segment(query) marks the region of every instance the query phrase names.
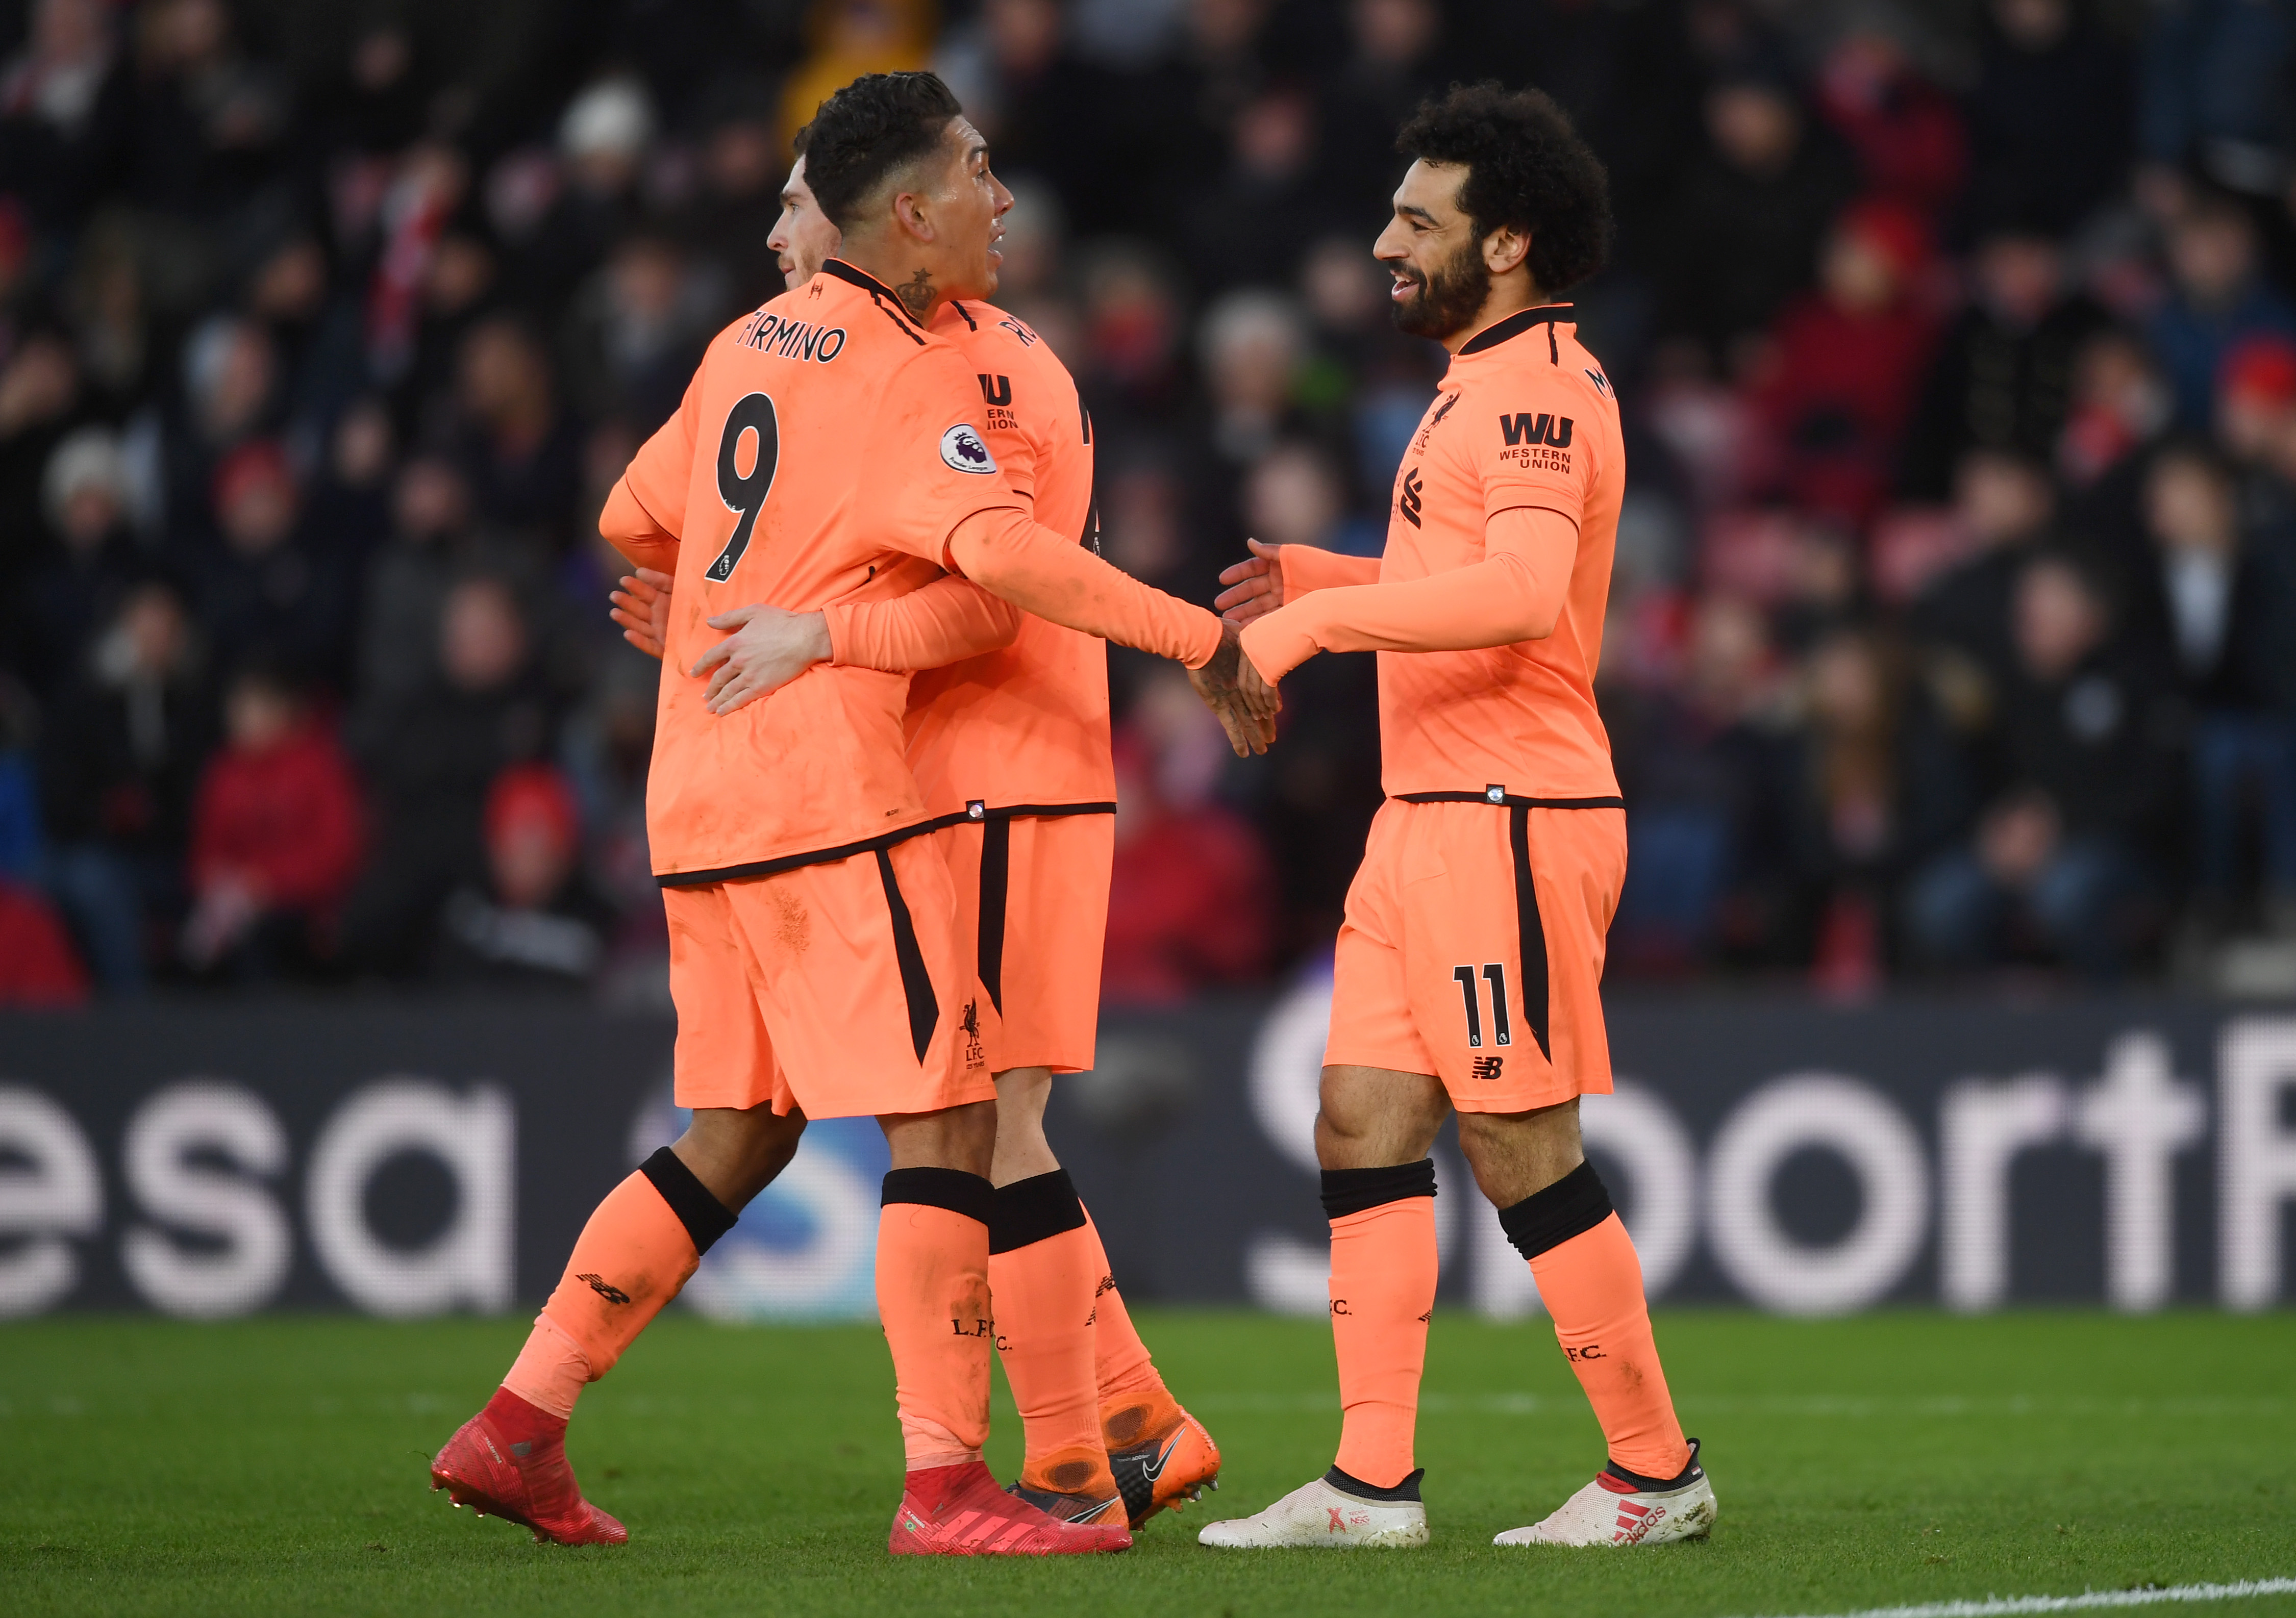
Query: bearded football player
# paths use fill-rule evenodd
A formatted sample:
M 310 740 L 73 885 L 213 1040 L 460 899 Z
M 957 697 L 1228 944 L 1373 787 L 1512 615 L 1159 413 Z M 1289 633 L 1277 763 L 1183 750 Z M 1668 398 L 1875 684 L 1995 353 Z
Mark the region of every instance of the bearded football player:
M 1464 86 L 1420 110 L 1398 142 L 1411 160 L 1374 253 L 1390 272 L 1395 323 L 1444 345 L 1452 359 L 1396 474 L 1384 557 L 1371 561 L 1302 546 L 1262 547 L 1225 574 L 1221 607 L 1245 628 L 1246 660 L 1271 685 L 1318 653 L 1377 652 L 1385 797 L 1345 904 L 1316 1135 L 1331 1243 L 1331 1313 L 1345 1421 L 1332 1469 L 1251 1517 L 1207 1525 L 1201 1541 L 1213 1547 L 1416 1547 L 1428 1538 L 1414 1447 L 1417 1397 L 1438 1275 L 1431 1142 L 1450 1114 L 1477 1183 L 1532 1271 L 1562 1350 L 1603 1426 L 1609 1455 L 1594 1480 L 1538 1523 L 1498 1535 L 1498 1544 L 1650 1545 L 1707 1533 L 1715 1497 L 1676 1416 L 1651 1329 L 1636 1251 L 1580 1142 L 1578 1098 L 1612 1089 L 1599 987 L 1606 936 L 1626 870 L 1626 818 L 1593 691 L 1626 468 L 1612 386 L 1559 296 L 1602 267 L 1611 230 L 1602 166 L 1546 94 Z

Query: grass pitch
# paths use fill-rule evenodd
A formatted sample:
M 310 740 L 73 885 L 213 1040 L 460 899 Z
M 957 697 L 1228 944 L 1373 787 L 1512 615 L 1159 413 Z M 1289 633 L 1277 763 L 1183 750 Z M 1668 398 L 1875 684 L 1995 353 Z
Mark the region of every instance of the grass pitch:
M 524 1335 L 522 1320 L 390 1324 L 311 1316 L 205 1327 L 126 1319 L 60 1319 L 0 1328 L 0 1609 L 11 1614 L 888 1614 L 907 1618 L 1056 1614 L 1821 1614 L 1892 1604 L 2296 1575 L 2296 1316 L 2025 1314 L 1970 1320 L 1904 1312 L 1824 1324 L 1679 1311 L 1660 1315 L 1659 1335 L 1688 1430 L 1702 1438 L 1722 1509 L 1710 1542 L 1629 1551 L 1497 1550 L 1490 1535 L 1544 1515 L 1600 1463 L 1601 1440 L 1543 1321 L 1503 1327 L 1443 1314 L 1433 1329 L 1419 1443 L 1434 1542 L 1417 1553 L 1212 1553 L 1193 1543 L 1202 1509 L 1157 1518 L 1128 1556 L 1052 1563 L 890 1559 L 882 1549 L 900 1476 L 888 1357 L 874 1328 L 736 1329 L 668 1318 L 583 1401 L 570 1449 L 586 1491 L 632 1528 L 622 1549 L 537 1548 L 516 1527 L 457 1512 L 427 1491 L 426 1456 L 484 1399 Z M 1172 1386 L 1213 1428 L 1227 1464 L 1210 1516 L 1244 1515 L 1326 1467 L 1339 1425 L 1327 1331 L 1321 1322 L 1144 1311 L 1140 1324 Z M 992 1465 L 1005 1477 L 1018 1467 L 1018 1428 L 1001 1384 Z M 2226 1618 L 2296 1614 L 2296 1597 L 2215 1606 Z

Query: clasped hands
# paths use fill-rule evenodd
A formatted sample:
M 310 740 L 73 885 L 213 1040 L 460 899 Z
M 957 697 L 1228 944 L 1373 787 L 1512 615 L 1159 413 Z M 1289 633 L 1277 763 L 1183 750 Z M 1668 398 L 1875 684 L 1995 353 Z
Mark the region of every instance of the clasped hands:
M 1227 568 L 1219 577 L 1226 588 L 1214 603 L 1223 616 L 1220 647 L 1205 665 L 1188 672 L 1191 683 L 1218 720 L 1238 757 L 1265 753 L 1275 738 L 1281 696 L 1242 652 L 1241 626 L 1282 605 L 1282 584 L 1275 548 L 1253 540 L 1251 559 Z M 791 682 L 814 664 L 833 655 L 821 613 L 792 613 L 760 602 L 711 617 L 707 625 L 726 633 L 688 672 L 694 677 L 709 676 L 704 701 L 712 714 L 729 714 Z M 610 615 L 630 644 L 658 658 L 664 655 L 673 580 L 669 575 L 640 567 L 611 592 Z

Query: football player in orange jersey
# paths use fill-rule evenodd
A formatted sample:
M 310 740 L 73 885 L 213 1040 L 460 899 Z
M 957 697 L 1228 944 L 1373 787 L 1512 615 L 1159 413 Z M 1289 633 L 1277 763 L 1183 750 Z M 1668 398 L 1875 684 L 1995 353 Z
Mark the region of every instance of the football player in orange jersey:
M 604 1374 L 793 1151 L 805 1115 L 876 1115 L 892 1148 L 876 1257 L 879 1309 L 893 1359 L 908 1472 L 888 1543 L 896 1554 L 1070 1554 L 1128 1547 L 1124 1524 L 1068 1524 L 994 1486 L 978 1456 L 987 1432 L 990 1322 L 987 1288 L 996 1102 L 955 937 L 956 899 L 901 741 L 907 678 L 852 665 L 824 669 L 737 712 L 718 713 L 690 665 L 708 650 L 709 615 L 761 593 L 808 609 L 902 595 L 948 568 L 1056 622 L 1182 660 L 1241 741 L 1263 740 L 1273 716 L 1263 689 L 1241 687 L 1234 628 L 1128 578 L 1034 519 L 988 449 L 980 396 L 961 355 L 929 328 L 941 301 L 981 282 L 1010 201 L 953 96 L 929 73 L 866 76 L 824 102 L 813 125 L 812 175 L 822 208 L 844 230 L 844 256 L 713 340 L 677 413 L 640 449 L 609 498 L 600 527 L 625 555 L 680 580 L 667 618 L 661 699 L 648 792 L 649 841 L 669 914 L 672 991 L 680 1012 L 675 1091 L 694 1124 L 599 1205 L 501 1392 L 433 1459 L 433 1486 L 564 1542 L 621 1542 L 622 1527 L 581 1498 L 563 1453 L 565 1426 L 582 1386 Z
M 820 661 L 921 671 L 911 684 L 908 753 L 958 883 L 961 940 L 971 942 L 986 1001 L 981 1017 L 999 1098 L 989 1279 L 999 1347 L 1027 1429 L 1027 1457 L 1016 1492 L 1067 1521 L 1095 1521 L 1122 1512 L 1133 1525 L 1216 1484 L 1219 1453 L 1204 1429 L 1169 1395 L 1130 1321 L 1095 1228 L 1043 1132 L 1052 1075 L 1093 1066 L 1111 860 L 1114 789 L 1104 647 L 1098 640 L 1014 610 L 953 577 L 892 600 L 793 615 L 760 604 L 709 620 L 734 633 L 705 658 L 718 709 L 731 713 Z M 968 354 L 988 407 L 988 445 L 1018 487 L 1024 474 L 1038 520 L 1095 544 L 1090 423 L 1066 370 L 1035 331 L 993 306 L 951 298 L 932 327 Z M 802 287 L 840 248 L 840 233 L 806 185 L 803 132 L 772 241 L 789 287 Z M 625 580 L 614 613 L 634 643 L 657 655 L 670 583 L 651 571 Z
M 1414 159 L 1374 253 L 1390 270 L 1397 324 L 1444 343 L 1452 361 L 1397 471 L 1384 557 L 1366 561 L 1300 546 L 1263 547 L 1224 575 L 1223 609 L 1245 623 L 1246 658 L 1270 684 L 1319 651 L 1378 651 L 1384 803 L 1345 904 L 1316 1136 L 1332 1239 L 1331 1310 L 1345 1420 L 1334 1467 L 1252 1517 L 1207 1525 L 1199 1538 L 1211 1547 L 1411 1547 L 1427 1541 L 1413 1447 L 1418 1390 L 1437 1279 L 1431 1141 L 1451 1112 L 1475 1180 L 1532 1269 L 1563 1350 L 1603 1426 L 1610 1456 L 1596 1478 L 1539 1523 L 1499 1535 L 1499 1544 L 1648 1545 L 1706 1533 L 1715 1516 L 1714 1495 L 1676 1416 L 1652 1334 L 1636 1251 L 1581 1146 L 1577 1098 L 1612 1089 L 1599 985 L 1605 936 L 1626 870 L 1625 815 L 1593 689 L 1626 470 L 1616 398 L 1559 295 L 1601 267 L 1611 236 L 1606 175 L 1548 97 L 1485 83 L 1427 103 L 1403 129 L 1398 147 Z

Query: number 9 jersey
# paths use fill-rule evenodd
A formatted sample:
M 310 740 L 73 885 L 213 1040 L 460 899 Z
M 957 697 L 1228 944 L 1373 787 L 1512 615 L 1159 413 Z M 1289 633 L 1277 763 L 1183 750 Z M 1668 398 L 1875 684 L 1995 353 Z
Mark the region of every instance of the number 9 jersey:
M 675 573 L 648 788 L 648 833 L 654 870 L 666 887 L 765 875 L 890 846 L 926 822 L 926 808 L 904 756 L 906 676 L 824 664 L 766 698 L 722 716 L 706 708 L 707 681 L 685 672 L 722 634 L 707 627 L 709 617 L 758 602 L 797 612 L 902 594 L 939 576 L 947 536 L 976 511 L 1026 505 L 1008 488 L 985 441 L 982 400 L 972 370 L 955 348 L 914 323 L 890 291 L 861 271 L 833 258 L 806 286 L 778 297 L 721 332 L 710 344 L 676 414 L 638 450 L 602 519 L 602 531 L 628 556 Z

